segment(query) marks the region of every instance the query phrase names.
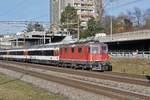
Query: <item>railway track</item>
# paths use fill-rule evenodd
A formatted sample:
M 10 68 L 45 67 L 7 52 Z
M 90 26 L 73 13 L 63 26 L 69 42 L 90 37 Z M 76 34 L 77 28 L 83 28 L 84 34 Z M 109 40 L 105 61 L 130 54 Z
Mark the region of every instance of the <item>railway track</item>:
M 3 68 L 14 71 L 35 77 L 46 80 L 58 83 L 68 86 L 80 89 L 86 91 L 97 94 L 105 96 L 119 100 L 150 100 L 150 97 L 148 96 L 138 94 L 125 91 L 123 91 L 111 88 L 101 86 L 93 84 L 88 83 L 86 82 L 74 80 L 61 77 L 59 77 L 51 75 L 41 73 L 33 71 L 20 68 L 9 65 L 3 64 L 2 66 L 2 63 L 0 67 Z
M 150 76 L 139 75 L 127 74 L 123 73 L 111 72 L 102 72 L 104 73 L 96 72 L 89 71 L 79 70 L 74 70 L 66 68 L 52 67 L 49 66 L 36 64 L 24 63 L 9 61 L 5 61 L 11 64 L 16 64 L 21 66 L 25 66 L 33 68 L 42 69 L 56 72 L 65 73 L 73 75 L 78 75 L 88 77 L 99 79 L 114 81 L 119 82 L 132 84 L 146 86 L 146 87 L 150 87 Z

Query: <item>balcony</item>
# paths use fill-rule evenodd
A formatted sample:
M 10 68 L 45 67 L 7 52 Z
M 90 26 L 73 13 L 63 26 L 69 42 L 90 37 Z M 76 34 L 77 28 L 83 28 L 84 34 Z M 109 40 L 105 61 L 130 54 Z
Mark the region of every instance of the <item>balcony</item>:
M 81 17 L 93 17 L 95 15 L 91 14 L 81 14 Z

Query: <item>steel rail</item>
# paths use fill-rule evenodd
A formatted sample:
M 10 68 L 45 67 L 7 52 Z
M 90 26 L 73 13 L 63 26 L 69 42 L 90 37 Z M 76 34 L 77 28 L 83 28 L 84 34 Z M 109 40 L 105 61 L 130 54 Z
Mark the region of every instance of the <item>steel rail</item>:
M 78 75 L 88 77 L 94 78 L 107 80 L 119 82 L 132 84 L 136 85 L 140 85 L 150 87 L 150 83 L 148 79 L 147 79 L 145 75 L 145 77 L 143 76 L 139 77 L 141 78 L 136 80 L 134 77 L 135 76 L 137 79 L 139 75 L 136 76 L 136 75 L 131 75 L 131 78 L 124 77 L 122 76 L 128 75 L 126 76 L 130 77 L 130 74 L 117 73 L 112 72 L 111 71 L 109 76 L 109 72 L 101 73 L 87 71 L 75 70 L 64 68 L 55 67 L 43 65 L 35 64 L 26 63 L 14 62 L 13 63 L 12 61 L 8 63 L 23 65 L 21 66 L 26 66 L 34 68 L 43 69 L 57 72 L 70 74 L 74 75 Z M 139 79 L 143 78 L 142 77 L 146 80 L 144 81 Z M 114 75 L 112 75 L 113 73 Z M 116 73 L 117 75 L 115 75 Z
M 42 79 L 49 81 L 50 81 L 62 84 L 68 86 L 80 89 L 86 91 L 97 94 L 109 97 L 120 100 L 133 100 L 133 98 L 139 100 L 150 100 L 150 97 L 149 96 L 145 96 L 133 93 L 128 92 L 115 89 L 105 87 L 92 84 L 84 82 L 68 79 L 64 78 L 51 75 L 43 74 L 38 72 L 27 70 L 21 68 L 13 67 L 10 65 L 2 65 L 4 66 L 0 66 L 1 68 L 5 68 L 6 69 L 11 70 L 28 75 Z

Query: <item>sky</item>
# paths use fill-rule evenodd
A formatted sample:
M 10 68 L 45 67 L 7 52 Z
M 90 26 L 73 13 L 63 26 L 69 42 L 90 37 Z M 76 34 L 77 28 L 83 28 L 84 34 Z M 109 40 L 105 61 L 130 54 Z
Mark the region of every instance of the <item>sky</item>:
M 128 11 L 133 11 L 135 7 L 137 7 L 141 9 L 143 11 L 144 11 L 149 8 L 150 8 L 150 4 L 149 6 L 150 2 L 150 0 L 117 0 L 116 2 L 112 3 L 105 8 L 105 9 L 107 13 L 112 15 L 115 16 L 119 15 L 121 13 L 126 13 Z
M 0 7 L 0 21 L 16 21 L 14 20 L 23 21 L 49 21 L 49 0 L 1 0 Z M 115 16 L 119 15 L 121 12 L 125 12 L 124 13 L 128 10 L 133 11 L 133 8 L 136 7 L 137 7 L 144 11 L 146 9 L 150 8 L 150 0 L 117 0 L 117 1 L 107 6 L 106 7 L 105 9 L 106 13 L 111 14 Z M 9 25 L 4 25 L 0 23 L 0 34 L 6 32 L 7 28 L 11 28 L 13 26 Z M 137 2 L 132 3 L 130 2 L 135 1 Z M 122 7 L 122 4 L 126 4 L 128 5 L 123 5 Z M 13 31 L 13 29 L 10 30 Z M 105 0 L 104 1 L 105 3 Z
M 32 20 L 30 19 L 35 20 L 40 20 L 45 21 L 49 20 L 49 0 L 1 0 L 0 7 L 0 20 Z M 36 17 L 40 17 L 41 18 L 36 18 Z

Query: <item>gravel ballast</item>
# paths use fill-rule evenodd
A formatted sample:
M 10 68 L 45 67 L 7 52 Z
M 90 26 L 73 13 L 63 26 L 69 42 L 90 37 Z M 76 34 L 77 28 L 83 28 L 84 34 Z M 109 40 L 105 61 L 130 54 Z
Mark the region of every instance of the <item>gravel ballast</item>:
M 98 85 L 112 88 L 123 90 L 128 92 L 128 91 L 139 94 L 144 95 L 150 96 L 150 87 L 143 86 L 139 85 L 131 84 L 120 82 L 111 81 L 109 80 L 99 79 L 87 77 L 84 76 L 74 75 L 63 73 L 56 72 L 47 70 L 33 68 L 25 66 L 18 66 L 11 64 L 8 65 L 12 66 L 22 68 L 29 70 L 36 71 L 36 72 L 45 73 L 51 75 L 58 76 L 58 77 L 60 76 L 65 78 L 77 80 L 84 81 Z
M 56 94 L 67 97 L 68 99 L 69 100 L 114 100 L 114 99 L 107 97 L 98 95 L 84 91 L 83 91 L 79 89 L 74 88 L 63 85 L 57 83 L 44 80 L 34 77 L 24 74 L 16 72 L 6 69 L 0 68 L 0 73 L 6 74 L 6 75 L 14 77 L 21 80 L 29 83 L 35 85 L 35 86 L 49 91 Z

